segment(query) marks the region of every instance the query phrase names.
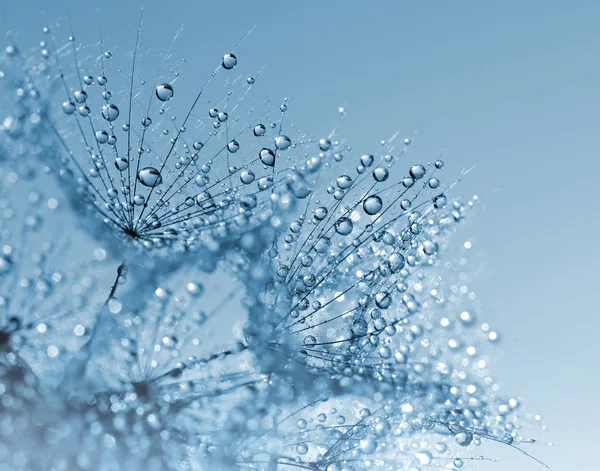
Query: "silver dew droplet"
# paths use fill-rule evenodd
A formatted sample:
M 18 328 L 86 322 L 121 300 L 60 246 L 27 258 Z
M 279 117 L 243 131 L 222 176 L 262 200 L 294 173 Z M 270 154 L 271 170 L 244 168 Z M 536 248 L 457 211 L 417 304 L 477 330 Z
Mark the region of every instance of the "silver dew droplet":
M 156 88 L 156 95 L 159 100 L 165 102 L 169 100 L 173 97 L 174 93 L 173 86 L 167 83 L 164 83 L 159 85 Z
M 154 187 L 159 186 L 162 182 L 162 177 L 160 173 L 156 168 L 151 167 L 142 168 L 138 173 L 137 177 L 140 182 L 145 186 L 150 187 Z

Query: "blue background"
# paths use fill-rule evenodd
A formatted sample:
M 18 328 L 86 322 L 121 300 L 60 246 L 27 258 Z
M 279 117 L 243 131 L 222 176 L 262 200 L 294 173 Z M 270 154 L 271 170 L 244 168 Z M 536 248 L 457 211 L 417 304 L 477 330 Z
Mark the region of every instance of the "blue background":
M 539 434 L 540 442 L 554 442 L 551 448 L 541 443 L 527 449 L 557 470 L 597 470 L 598 409 L 600 311 L 593 307 L 598 283 L 598 198 L 596 192 L 598 172 L 598 107 L 600 103 L 600 1 L 483 1 L 296 2 L 148 1 L 60 2 L 3 0 L 0 6 L 0 29 L 12 29 L 19 41 L 33 45 L 42 38 L 41 27 L 71 14 L 78 41 L 95 42 L 101 22 L 112 43 L 132 50 L 141 7 L 145 7 L 142 41 L 166 51 L 180 25 L 185 27 L 176 51 L 196 66 L 203 81 L 224 52 L 228 52 L 251 27 L 256 25 L 238 58 L 266 68 L 260 81 L 274 101 L 293 96 L 293 120 L 307 132 L 326 135 L 338 119 L 340 105 L 348 110 L 342 128 L 357 152 L 373 152 L 379 141 L 399 130 L 404 136 L 418 132 L 409 160 L 431 161 L 444 151 L 446 164 L 456 175 L 463 168 L 476 167 L 461 183 L 463 194 L 479 193 L 482 204 L 466 234 L 485 257 L 488 273 L 473 286 L 486 307 L 484 317 L 505 336 L 493 369 L 507 392 L 524 396 L 532 413 L 541 413 L 550 431 Z M 501 459 L 498 463 L 479 463 L 480 469 L 526 471 L 544 468 L 514 450 L 493 447 L 480 450 L 484 455 Z

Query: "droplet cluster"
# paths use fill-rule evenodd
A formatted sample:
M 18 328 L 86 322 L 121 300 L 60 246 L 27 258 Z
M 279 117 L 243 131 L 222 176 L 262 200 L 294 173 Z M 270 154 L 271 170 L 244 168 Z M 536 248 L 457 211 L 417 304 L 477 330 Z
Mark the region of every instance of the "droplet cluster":
M 42 42 L 31 51 L 12 43 L 0 55 L 0 78 L 5 91 L 0 130 L 3 147 L 0 156 L 0 468 L 26 470 L 262 470 L 267 471 L 456 470 L 495 460 L 477 448 L 486 441 L 504 444 L 543 466 L 528 449 L 542 417 L 526 414 L 521 397 L 505 394 L 490 369 L 491 356 L 502 337 L 485 318 L 485 308 L 470 286 L 479 271 L 473 240 L 467 238 L 465 226 L 477 210 L 478 197 L 460 197 L 462 174 L 454 179 L 441 159 L 412 158 L 413 139 L 395 136 L 366 151 L 356 151 L 339 131 L 314 136 L 291 123 L 295 104 L 285 98 L 273 104 L 258 88 L 261 71 L 249 70 L 239 45 L 214 59 L 203 82 L 185 59 L 173 64 L 170 53 L 157 65 L 155 51 L 145 50 L 142 28 L 138 29 L 128 53 L 104 36 L 96 43 L 44 27 Z

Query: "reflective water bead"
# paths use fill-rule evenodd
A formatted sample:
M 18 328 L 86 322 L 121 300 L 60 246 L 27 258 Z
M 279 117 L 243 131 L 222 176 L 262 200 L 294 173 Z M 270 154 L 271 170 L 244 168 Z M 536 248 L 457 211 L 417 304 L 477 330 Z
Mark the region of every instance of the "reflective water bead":
M 447 200 L 444 194 L 441 194 L 433 198 L 433 203 L 435 208 L 443 208 L 446 204 Z
M 104 105 L 102 108 L 102 116 L 105 120 L 109 121 L 113 121 L 119 117 L 119 107 L 118 109 L 116 105 Z
M 263 124 L 259 124 L 255 126 L 253 131 L 254 135 L 258 137 L 263 136 L 266 132 L 266 128 Z
M 85 103 L 87 99 L 87 94 L 85 91 L 81 90 L 79 91 L 75 91 L 74 94 L 75 101 L 79 103 Z
M 388 179 L 389 173 L 389 172 L 386 168 L 382 167 L 378 167 L 374 169 L 373 174 L 373 178 L 378 182 L 382 182 Z
M 275 147 L 280 150 L 284 150 L 288 149 L 291 145 L 292 143 L 290 138 L 284 135 L 280 135 L 275 138 Z
M 123 171 L 127 169 L 129 165 L 128 161 L 126 158 L 122 157 L 119 157 L 115 159 L 115 166 L 119 171 Z
M 237 64 L 238 60 L 234 54 L 229 53 L 224 55 L 223 59 L 221 64 L 224 69 L 229 70 L 233 69 Z
M 262 163 L 267 166 L 273 167 L 275 163 L 275 153 L 271 150 L 267 148 L 263 148 L 259 153 L 259 156 Z
M 95 135 L 97 142 L 102 144 L 107 142 L 109 137 L 108 132 L 104 130 L 98 130 L 100 131 L 96 131 Z
M 361 163 L 364 167 L 368 167 L 372 165 L 374 161 L 374 156 L 370 154 L 364 154 L 366 155 L 362 155 L 360 159 Z
M 416 180 L 421 178 L 425 175 L 426 171 L 426 169 L 421 165 L 415 165 L 411 167 L 409 172 L 411 177 Z
M 331 143 L 330 139 L 324 138 L 326 139 L 320 139 L 319 142 L 319 146 L 320 150 L 324 151 L 328 151 L 331 147 Z
M 365 199 L 363 203 L 363 209 L 367 215 L 374 215 L 380 212 L 383 206 L 383 202 L 381 198 L 376 195 L 372 195 Z
M 233 140 L 227 144 L 227 150 L 231 153 L 236 153 L 239 149 L 240 147 L 237 141 L 235 140 Z
M 169 100 L 173 97 L 174 93 L 173 86 L 167 83 L 164 83 L 159 85 L 156 88 L 156 95 L 159 100 L 165 102 Z
M 151 187 L 156 187 L 162 183 L 162 177 L 160 173 L 156 168 L 151 167 L 147 167 L 140 170 L 137 175 L 138 179 L 144 186 Z
M 70 101 L 66 101 L 62 103 L 63 112 L 68 115 L 72 114 L 75 110 L 76 109 L 76 105 L 72 102 Z
M 345 217 L 343 217 L 336 221 L 335 225 L 335 229 L 338 234 L 343 235 L 347 235 L 351 233 L 353 229 L 353 223 L 350 218 Z
M 249 184 L 253 182 L 255 179 L 255 175 L 253 171 L 249 170 L 245 170 L 241 172 L 240 177 L 241 182 L 245 184 Z
M 336 181 L 337 186 L 341 189 L 347 189 L 351 187 L 352 183 L 352 179 L 350 176 L 346 175 L 341 175 L 343 176 L 338 177 Z

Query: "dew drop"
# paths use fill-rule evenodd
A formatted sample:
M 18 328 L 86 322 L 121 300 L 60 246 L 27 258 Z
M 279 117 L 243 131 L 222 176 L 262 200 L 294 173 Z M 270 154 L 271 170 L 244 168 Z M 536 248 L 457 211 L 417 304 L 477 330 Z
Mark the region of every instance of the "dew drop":
M 276 159 L 275 153 L 271 150 L 267 148 L 263 148 L 259 153 L 259 156 L 262 163 L 267 166 L 273 167 L 275 163 L 275 157 Z
M 229 70 L 233 69 L 237 64 L 238 61 L 236 56 L 233 54 L 229 53 L 224 55 L 223 59 L 221 64 L 224 69 Z
M 351 187 L 352 183 L 352 178 L 347 175 L 343 175 L 339 177 L 338 177 L 336 181 L 337 186 L 341 189 L 347 189 Z
M 245 184 L 249 184 L 253 182 L 255 179 L 255 175 L 253 171 L 249 170 L 245 170 L 241 172 L 240 177 L 241 182 Z
M 150 187 L 154 187 L 159 186 L 162 182 L 162 177 L 159 171 L 152 167 L 147 167 L 142 169 L 138 173 L 138 180 L 145 186 Z
M 168 83 L 164 83 L 162 84 L 157 86 L 156 89 L 156 95 L 159 100 L 164 102 L 168 101 L 173 97 L 174 93 L 173 87 L 169 84 Z
M 102 117 L 107 121 L 113 121 L 119 117 L 119 108 L 116 107 L 116 105 L 104 105 L 102 108 Z
M 416 180 L 421 178 L 425 175 L 426 171 L 426 169 L 421 165 L 415 165 L 410 168 L 410 172 L 409 172 L 411 177 Z
M 374 215 L 380 212 L 383 206 L 383 202 L 381 198 L 377 195 L 372 195 L 365 199 L 363 203 L 363 208 L 366 214 L 370 215 Z
M 119 157 L 115 159 L 115 167 L 120 171 L 122 171 L 126 170 L 129 166 L 128 160 L 123 157 Z
M 389 173 L 389 171 L 384 167 L 378 167 L 374 169 L 373 174 L 373 178 L 378 182 L 382 182 L 388 179 Z
M 284 150 L 288 149 L 291 145 L 292 143 L 290 138 L 284 135 L 280 135 L 275 138 L 275 147 L 280 150 Z
M 235 140 L 233 140 L 227 144 L 227 150 L 231 153 L 236 153 L 239 149 L 240 147 L 237 141 Z
M 65 101 L 62 105 L 63 111 L 65 114 L 69 115 L 73 114 L 76 108 L 76 106 L 73 102 L 69 101 Z
M 347 235 L 351 233 L 353 229 L 353 223 L 350 219 L 346 217 L 341 217 L 335 224 L 335 229 L 338 234 L 343 235 Z

